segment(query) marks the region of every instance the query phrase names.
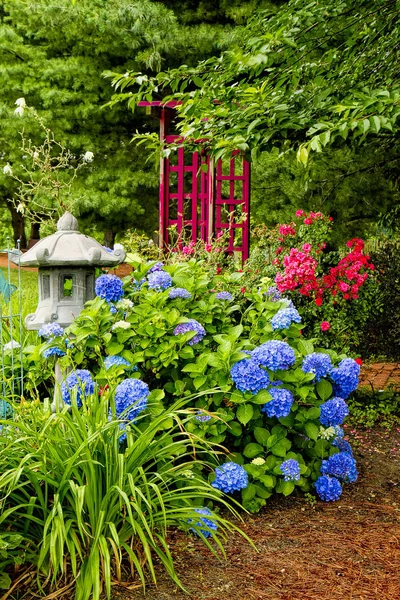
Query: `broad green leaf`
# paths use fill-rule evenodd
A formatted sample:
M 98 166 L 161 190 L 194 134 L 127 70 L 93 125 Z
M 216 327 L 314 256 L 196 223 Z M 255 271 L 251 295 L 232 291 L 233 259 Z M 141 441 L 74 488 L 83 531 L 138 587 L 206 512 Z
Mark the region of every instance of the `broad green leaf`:
M 240 406 L 239 406 L 236 413 L 237 418 L 239 422 L 245 425 L 252 419 L 254 412 L 253 406 L 250 404 L 244 404 Z
M 316 388 L 317 392 L 321 399 L 324 401 L 328 400 L 332 394 L 333 389 L 331 383 L 325 379 L 322 379 L 317 383 Z
M 304 426 L 306 434 L 309 438 L 315 441 L 316 441 L 319 435 L 319 428 L 315 423 L 311 422 L 306 422 Z
M 247 458 L 251 458 L 251 459 L 263 453 L 264 451 L 263 447 L 259 444 L 254 443 L 250 443 L 245 446 L 243 453 Z

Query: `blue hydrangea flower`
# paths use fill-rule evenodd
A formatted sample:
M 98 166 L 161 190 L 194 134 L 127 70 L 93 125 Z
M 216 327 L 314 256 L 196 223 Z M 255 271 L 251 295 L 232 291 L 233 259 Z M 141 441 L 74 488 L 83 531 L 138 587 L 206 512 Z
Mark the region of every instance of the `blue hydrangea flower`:
M 357 364 L 356 361 L 350 358 L 345 358 L 340 362 L 338 367 L 331 370 L 330 377 L 334 383 L 334 393 L 339 396 L 345 399 L 354 391 L 357 389 L 360 370 L 360 365 Z
M 148 285 L 149 289 L 152 289 L 156 291 L 161 291 L 165 290 L 173 285 L 172 277 L 166 272 L 161 270 L 159 270 L 148 274 Z
M 267 295 L 269 300 L 274 301 L 279 301 L 281 298 L 281 294 L 278 289 L 274 286 L 270 286 L 267 291 L 266 294 Z
M 65 352 L 61 349 L 57 347 L 52 347 L 44 350 L 43 353 L 44 358 L 49 358 L 53 356 L 58 356 L 60 357 L 65 355 Z
M 77 404 L 78 408 L 82 406 L 82 397 L 86 397 L 94 393 L 94 382 L 91 374 L 88 370 L 82 369 L 71 372 L 66 379 L 61 385 L 61 392 L 63 401 L 68 404 L 71 404 L 71 391 L 76 389 L 77 395 Z
M 293 459 L 289 459 L 281 463 L 280 468 L 281 471 L 284 476 L 284 481 L 299 481 L 301 476 L 300 471 L 300 466 L 297 460 Z
M 327 502 L 331 501 L 335 501 L 339 499 L 342 493 L 342 487 L 339 480 L 334 477 L 324 475 L 319 477 L 315 483 L 315 488 L 318 495 L 322 500 Z
M 112 314 L 116 314 L 118 311 L 115 305 L 111 303 L 109 303 L 109 307 L 111 315 Z
M 333 446 L 338 448 L 341 452 L 345 452 L 353 456 L 353 452 L 350 443 L 342 437 L 336 437 L 332 443 Z
M 191 527 L 190 531 L 193 531 L 197 536 L 199 531 L 200 531 L 203 536 L 207 538 L 212 537 L 212 532 L 207 530 L 217 531 L 218 525 L 215 520 L 209 519 L 205 517 L 201 517 L 199 521 L 193 525 L 199 530 L 197 530 Z M 194 511 L 201 515 L 211 516 L 212 518 L 213 514 L 208 508 L 199 508 Z M 189 519 L 189 523 L 193 523 L 193 519 Z M 202 529 L 202 527 L 206 527 L 208 529 Z
M 345 418 L 349 413 L 348 407 L 346 403 L 343 399 L 338 397 L 334 397 L 326 402 L 320 406 L 320 415 L 319 419 L 322 425 L 326 427 L 334 426 L 342 424 Z
M 110 369 L 113 366 L 130 366 L 131 364 L 128 360 L 121 356 L 117 355 L 112 355 L 114 356 L 107 356 L 104 362 L 104 363 L 106 370 Z
M 111 274 L 104 274 L 97 278 L 95 284 L 95 292 L 97 296 L 104 299 L 109 303 L 116 302 L 122 298 L 124 294 L 123 288 L 123 284 L 120 278 L 115 275 Z
M 192 319 L 187 322 L 177 325 L 173 332 L 175 336 L 184 334 L 190 331 L 196 332 L 196 335 L 187 342 L 190 346 L 194 345 L 201 341 L 206 334 L 204 327 L 195 319 Z
M 322 461 L 321 470 L 321 474 L 332 476 L 344 481 L 353 482 L 357 480 L 358 474 L 356 468 L 356 461 L 348 452 L 340 452 L 339 453 L 331 456 L 327 459 Z
M 145 282 L 146 284 L 146 280 L 147 279 L 143 278 L 139 281 L 138 281 L 134 279 L 132 280 L 132 284 L 135 290 L 139 291 Z
M 64 330 L 58 323 L 54 322 L 53 323 L 49 323 L 44 325 L 40 328 L 38 332 L 39 336 L 40 336 L 46 339 L 53 339 L 51 338 L 62 336 L 64 332 Z
M 273 399 L 261 406 L 261 411 L 267 414 L 268 417 L 274 417 L 279 418 L 288 416 L 290 413 L 292 405 L 294 401 L 293 395 L 290 391 L 285 388 L 272 387 L 268 390 L 271 395 Z
M 225 493 L 232 493 L 248 487 L 248 475 L 243 466 L 237 464 L 233 462 L 228 462 L 223 465 L 215 469 L 216 478 L 211 485 L 215 488 Z
M 273 317 L 271 323 L 273 330 L 280 330 L 287 329 L 293 322 L 297 323 L 301 323 L 301 317 L 297 310 L 293 307 L 287 307 L 279 310 Z
M 270 383 L 270 379 L 267 372 L 261 368 L 250 359 L 243 359 L 233 365 L 230 372 L 232 379 L 238 390 L 244 392 L 249 391 L 256 395 L 261 390 L 267 388 Z
M 216 293 L 216 299 L 221 300 L 233 301 L 233 296 L 230 292 L 224 291 Z
M 117 417 L 123 416 L 124 419 L 132 421 L 146 408 L 149 394 L 149 389 L 146 383 L 138 379 L 126 379 L 117 386 L 115 393 L 115 404 Z
M 211 415 L 207 414 L 202 411 L 198 411 L 195 416 L 195 420 L 199 422 L 206 422 L 212 419 Z
M 294 351 L 289 344 L 283 341 L 275 340 L 271 340 L 254 349 L 251 354 L 253 362 L 266 367 L 273 371 L 281 370 L 285 370 L 291 367 L 295 362 L 295 355 Z
M 168 299 L 175 299 L 177 298 L 188 299 L 192 298 L 192 294 L 187 290 L 184 288 L 172 288 L 169 293 L 168 297 L 170 298 Z
M 302 366 L 302 370 L 306 373 L 314 373 L 316 382 L 320 381 L 324 377 L 329 374 L 332 368 L 331 358 L 328 354 L 320 353 L 311 353 L 304 358 Z
M 165 263 L 160 262 L 156 262 L 148 271 L 148 274 L 163 270 L 164 264 Z

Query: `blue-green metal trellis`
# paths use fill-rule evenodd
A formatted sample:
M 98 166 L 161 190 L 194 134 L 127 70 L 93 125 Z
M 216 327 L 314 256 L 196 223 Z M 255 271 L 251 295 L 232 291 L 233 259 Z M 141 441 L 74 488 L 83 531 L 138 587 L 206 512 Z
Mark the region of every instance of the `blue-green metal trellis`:
M 18 240 L 16 249 L 11 249 L 10 238 L 7 238 L 7 248 L 1 251 L 7 254 L 7 261 L 6 274 L 0 269 L 0 337 L 1 359 L 1 384 L 0 391 L 3 399 L 14 399 L 23 396 L 24 388 L 23 357 L 22 289 L 21 282 L 20 253 L 20 244 Z M 13 284 L 11 275 L 12 271 L 16 271 Z M 14 263 L 13 270 L 10 264 Z

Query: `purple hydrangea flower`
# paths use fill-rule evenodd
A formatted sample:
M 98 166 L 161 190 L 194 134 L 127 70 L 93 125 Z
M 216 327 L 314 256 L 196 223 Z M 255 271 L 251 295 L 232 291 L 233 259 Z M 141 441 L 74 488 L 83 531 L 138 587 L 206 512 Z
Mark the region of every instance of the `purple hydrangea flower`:
M 340 452 L 331 456 L 327 459 L 322 461 L 321 470 L 321 474 L 333 476 L 341 480 L 348 482 L 353 482 L 357 480 L 358 474 L 356 467 L 356 462 L 352 455 L 346 452 Z
M 326 427 L 334 426 L 342 424 L 345 418 L 349 413 L 348 407 L 346 403 L 343 399 L 338 397 L 334 397 L 326 402 L 320 406 L 320 415 L 319 419 L 322 425 Z
M 61 349 L 57 347 L 51 347 L 44 350 L 43 353 L 44 358 L 49 358 L 53 356 L 56 356 L 61 357 L 65 355 L 65 352 Z
M 269 300 L 274 301 L 279 301 L 281 298 L 281 294 L 278 289 L 274 286 L 270 286 L 267 291 L 266 294 L 267 295 Z
M 339 396 L 345 399 L 354 391 L 357 389 L 360 370 L 360 365 L 357 364 L 356 361 L 350 358 L 345 358 L 340 362 L 338 367 L 333 369 L 330 373 L 330 377 L 334 383 L 334 393 Z
M 104 299 L 109 303 L 116 302 L 122 298 L 124 294 L 122 282 L 120 278 L 115 275 L 111 274 L 104 274 L 97 278 L 95 284 L 95 292 L 97 296 Z
M 146 408 L 149 394 L 149 389 L 146 383 L 138 379 L 126 379 L 117 386 L 115 393 L 115 404 L 117 417 L 123 416 L 124 419 L 131 421 L 135 420 L 138 415 Z
M 131 364 L 128 360 L 121 356 L 117 355 L 112 355 L 114 356 L 107 356 L 104 362 L 104 363 L 106 370 L 107 370 L 114 366 L 130 366 Z
M 328 354 L 320 353 L 311 353 L 304 358 L 302 366 L 302 370 L 306 373 L 314 373 L 316 382 L 320 381 L 324 377 L 329 374 L 332 368 L 331 358 Z
M 272 317 L 271 323 L 273 330 L 280 330 L 287 329 L 293 322 L 297 323 L 301 323 L 301 317 L 297 310 L 293 307 L 288 307 L 286 308 L 282 308 Z
M 272 397 L 272 400 L 266 403 L 261 407 L 261 411 L 267 414 L 268 417 L 274 417 L 279 418 L 288 416 L 290 413 L 292 405 L 294 401 L 293 395 L 290 391 L 285 388 L 272 387 L 268 389 L 268 390 Z
M 145 282 L 146 284 L 146 280 L 147 279 L 143 278 L 139 281 L 138 281 L 134 279 L 132 281 L 132 285 L 135 290 L 139 291 Z
M 170 298 L 168 299 L 175 299 L 177 298 L 188 299 L 192 298 L 192 294 L 187 290 L 184 288 L 172 288 L 169 293 L 168 297 Z
M 244 359 L 238 362 L 233 365 L 230 372 L 232 379 L 238 390 L 244 392 L 249 391 L 256 395 L 261 390 L 267 388 L 270 383 L 270 379 L 267 372 L 261 368 L 250 359 Z
M 86 397 L 94 393 L 94 382 L 91 373 L 87 370 L 83 369 L 71 372 L 66 379 L 61 385 L 61 392 L 64 403 L 71 404 L 71 391 L 76 390 L 77 394 L 77 404 L 78 408 L 82 406 L 82 397 Z
M 220 490 L 225 493 L 232 493 L 248 487 L 248 475 L 243 466 L 240 465 L 233 462 L 228 462 L 223 465 L 215 469 L 216 478 L 211 485 L 215 488 Z
M 40 328 L 38 332 L 39 336 L 43 337 L 46 339 L 51 339 L 55 337 L 59 337 L 63 335 L 64 331 L 64 330 L 58 323 L 54 322 L 52 323 L 48 323 L 44 325 Z
M 156 262 L 148 271 L 148 274 L 157 272 L 162 270 L 164 266 L 164 263 L 160 262 Z
M 184 334 L 191 331 L 196 332 L 196 335 L 187 342 L 190 346 L 194 345 L 201 341 L 206 334 L 204 327 L 197 321 L 194 319 L 192 319 L 187 322 L 177 325 L 173 332 L 175 336 Z
M 319 477 L 315 483 L 315 488 L 318 495 L 322 500 L 327 502 L 331 501 L 335 501 L 339 499 L 342 493 L 342 486 L 337 478 L 324 475 Z
M 251 355 L 253 362 L 266 367 L 273 371 L 281 370 L 285 370 L 291 367 L 295 362 L 295 355 L 294 351 L 289 344 L 283 341 L 275 340 L 271 340 L 257 347 L 252 351 Z
M 301 476 L 300 471 L 300 466 L 297 460 L 293 459 L 289 459 L 282 462 L 280 466 L 281 471 L 284 476 L 284 481 L 299 481 Z
M 211 415 L 207 414 L 202 411 L 198 411 L 195 416 L 195 420 L 199 422 L 206 422 L 212 419 Z
M 166 272 L 161 270 L 156 271 L 148 274 L 148 285 L 149 289 L 152 289 L 156 291 L 161 291 L 165 290 L 173 285 L 172 277 Z
M 198 531 L 206 538 L 212 537 L 212 532 L 208 530 L 216 531 L 218 529 L 218 525 L 214 520 L 206 518 L 208 516 L 212 517 L 213 513 L 207 508 L 199 508 L 194 511 L 201 515 L 206 515 L 206 517 L 201 517 L 199 521 L 193 525 L 198 529 L 191 528 L 190 531 L 193 531 L 198 536 Z M 189 519 L 189 523 L 193 523 L 193 519 Z M 202 529 L 202 527 L 206 527 L 208 529 Z
M 233 296 L 230 292 L 224 291 L 216 293 L 216 298 L 219 300 L 224 300 L 231 301 L 233 300 Z

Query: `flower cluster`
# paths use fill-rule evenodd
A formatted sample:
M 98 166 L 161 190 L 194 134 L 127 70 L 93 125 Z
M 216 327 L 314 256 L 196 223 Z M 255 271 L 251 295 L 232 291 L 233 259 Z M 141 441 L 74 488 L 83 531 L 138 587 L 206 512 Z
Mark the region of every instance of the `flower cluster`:
M 51 339 L 53 338 L 62 336 L 64 332 L 64 330 L 58 323 L 54 322 L 53 323 L 49 323 L 44 325 L 40 328 L 38 332 L 39 336 L 40 336 L 46 339 Z
M 152 289 L 156 291 L 162 291 L 167 289 L 173 285 L 172 277 L 166 272 L 162 270 L 158 270 L 153 272 L 148 275 L 148 285 L 149 289 Z
M 181 288 L 177 287 L 178 288 L 172 288 L 169 293 L 168 297 L 171 299 L 181 298 L 182 299 L 188 299 L 192 298 L 192 294 L 187 290 L 185 288 Z
M 177 325 L 173 332 L 175 336 L 184 334 L 188 332 L 196 332 L 196 335 L 189 340 L 188 344 L 192 346 L 200 342 L 206 334 L 204 327 L 195 319 L 192 319 L 187 322 Z
M 67 404 L 71 404 L 71 392 L 76 390 L 76 399 L 78 408 L 82 406 L 82 397 L 86 397 L 94 393 L 94 382 L 91 373 L 85 369 L 78 369 L 78 370 L 71 372 L 66 379 L 61 385 L 61 393 L 63 401 Z
M 285 272 L 276 274 L 275 282 L 280 292 L 283 292 L 299 288 L 299 292 L 303 295 L 308 295 L 314 290 L 318 289 L 319 285 L 316 273 L 317 266 L 317 262 L 311 255 L 311 250 L 305 251 L 301 251 L 296 248 L 291 248 L 289 255 L 284 256 L 283 263 Z
M 293 307 L 287 307 L 279 310 L 272 318 L 271 323 L 273 330 L 280 330 L 287 329 L 293 323 L 301 323 L 301 317 L 297 310 Z
M 16 350 L 20 348 L 22 348 L 21 347 L 20 343 L 13 339 L 3 345 L 3 348 L 2 348 L 4 352 L 12 350 Z
M 211 415 L 207 414 L 202 411 L 198 411 L 195 416 L 195 420 L 199 422 L 206 422 L 212 419 Z
M 238 390 L 244 392 L 249 391 L 256 395 L 261 389 L 266 389 L 270 383 L 270 379 L 266 371 L 261 368 L 250 358 L 248 359 L 244 359 L 234 364 L 231 369 L 231 376 Z
M 148 385 L 144 382 L 138 379 L 126 379 L 117 386 L 115 393 L 115 406 L 117 418 L 123 416 L 124 419 L 132 421 L 146 408 L 149 391 Z
M 280 226 L 279 231 L 280 235 L 285 236 L 293 236 L 297 233 L 296 232 L 294 228 L 294 222 L 293 224 L 287 225 L 285 224 Z
M 215 479 L 212 483 L 213 487 L 220 490 L 225 493 L 232 493 L 248 487 L 248 475 L 243 466 L 237 464 L 233 462 L 228 462 L 223 465 L 215 469 Z
M 261 408 L 262 412 L 266 413 L 268 417 L 274 417 L 279 418 L 288 416 L 290 413 L 292 405 L 294 401 L 293 395 L 290 391 L 285 388 L 272 387 L 268 390 L 272 397 L 272 400 L 264 404 Z
M 332 443 L 332 445 L 338 448 L 340 452 L 345 452 L 353 456 L 353 452 L 350 443 L 342 437 L 341 436 L 337 436 Z
M 224 291 L 216 293 L 216 298 L 219 300 L 223 300 L 232 301 L 233 299 L 233 295 L 229 292 Z
M 338 397 L 334 397 L 326 402 L 320 406 L 320 417 L 319 417 L 321 424 L 327 427 L 338 425 L 342 424 L 345 418 L 349 413 L 348 407 L 346 403 L 342 398 Z
M 344 358 L 339 364 L 339 366 L 331 371 L 330 376 L 335 384 L 334 389 L 335 394 L 346 399 L 351 393 L 357 389 L 360 370 L 360 365 L 354 360 L 350 358 Z
M 193 524 L 198 529 L 191 528 L 190 531 L 193 531 L 197 536 L 199 531 L 205 538 L 212 537 L 212 531 L 217 531 L 218 527 L 217 523 L 214 520 L 205 517 L 213 517 L 213 513 L 207 508 L 199 508 L 194 511 L 201 515 L 207 515 L 200 518 L 199 522 Z M 193 523 L 193 519 L 189 519 L 189 523 Z M 204 526 L 208 529 L 203 529 Z
M 156 262 L 148 271 L 148 274 L 156 272 L 162 270 L 164 266 L 164 263 L 160 262 Z
M 321 472 L 324 475 L 329 475 L 347 482 L 354 482 L 357 480 L 358 474 L 356 467 L 356 462 L 351 454 L 342 451 L 329 457 L 328 459 L 322 461 Z
M 254 349 L 251 354 L 253 362 L 266 367 L 273 371 L 285 370 L 294 365 L 296 359 L 294 351 L 287 342 L 276 340 L 270 340 Z
M 281 294 L 277 288 L 278 287 L 272 286 L 270 286 L 267 291 L 266 294 L 269 300 L 274 301 L 278 301 L 282 298 Z
M 45 359 L 52 357 L 52 356 L 56 356 L 61 357 L 65 355 L 65 352 L 61 349 L 55 346 L 46 349 L 43 351 L 43 355 Z
M 306 373 L 314 373 L 316 382 L 320 381 L 324 377 L 329 374 L 332 368 L 331 358 L 328 354 L 320 353 L 311 353 L 304 358 L 302 365 L 302 370 Z
M 300 466 L 297 460 L 293 459 L 289 459 L 282 462 L 280 466 L 281 471 L 284 476 L 284 481 L 296 481 L 300 480 Z
M 342 493 L 342 487 L 339 480 L 334 477 L 331 477 L 327 475 L 322 475 L 324 476 L 319 477 L 315 483 L 315 488 L 318 495 L 322 500 L 327 502 L 331 501 L 335 501 L 339 499 Z
M 132 325 L 128 322 L 123 320 L 120 320 L 113 324 L 111 328 L 112 331 L 119 330 L 125 330 L 130 328 L 131 326 Z
M 118 301 L 124 296 L 123 285 L 121 279 L 115 275 L 109 274 L 104 274 L 97 278 L 95 284 L 95 292 L 97 296 L 104 299 L 109 303 Z
M 111 367 L 116 366 L 130 366 L 131 364 L 128 360 L 121 356 L 117 355 L 112 355 L 114 356 L 107 356 L 104 362 L 104 363 L 106 370 L 109 370 Z

